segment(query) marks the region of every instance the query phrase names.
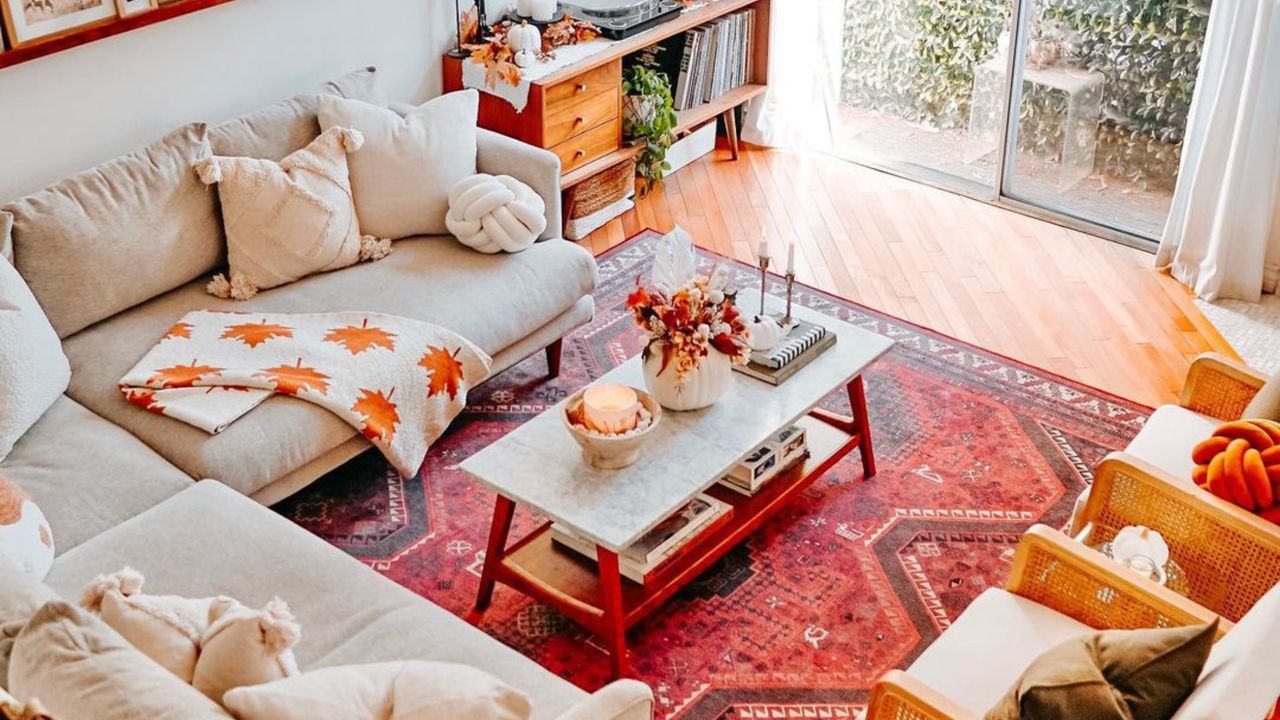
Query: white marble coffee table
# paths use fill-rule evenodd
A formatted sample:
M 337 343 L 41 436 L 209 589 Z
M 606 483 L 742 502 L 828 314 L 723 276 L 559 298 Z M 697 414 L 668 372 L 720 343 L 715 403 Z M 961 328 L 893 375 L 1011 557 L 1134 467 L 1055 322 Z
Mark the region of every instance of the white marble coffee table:
M 486 609 L 498 581 L 546 603 L 609 641 L 616 676 L 627 674 L 625 632 L 784 507 L 808 485 L 854 449 L 860 449 L 865 478 L 876 474 L 862 379 L 862 372 L 891 348 L 891 340 L 805 308 L 795 308 L 795 316 L 822 324 L 839 337 L 835 345 L 778 387 L 735 372 L 732 388 L 717 404 L 699 411 L 666 413 L 635 464 L 620 470 L 603 470 L 589 465 L 561 421 L 562 404 L 556 405 L 463 462 L 460 469 L 498 494 L 476 606 L 477 612 Z M 704 491 L 733 506 L 730 517 L 702 535 L 640 585 L 620 578 L 617 554 Z M 799 422 L 806 427 L 811 456 L 749 498 L 717 486 L 717 481 L 772 434 Z M 597 544 L 598 565 L 552 543 L 549 522 L 508 549 L 507 542 L 514 510 L 519 503 Z M 597 381 L 645 387 L 639 358 L 633 358 Z M 854 417 L 841 417 L 816 408 L 827 395 L 846 386 Z

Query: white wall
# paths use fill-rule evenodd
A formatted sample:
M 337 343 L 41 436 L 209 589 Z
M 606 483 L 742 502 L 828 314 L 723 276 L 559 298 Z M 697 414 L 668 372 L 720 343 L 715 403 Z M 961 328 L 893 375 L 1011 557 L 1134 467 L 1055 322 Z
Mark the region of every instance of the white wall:
M 453 0 L 239 0 L 0 71 L 0 202 L 20 197 L 68 175 L 146 144 L 176 126 L 192 121 L 218 122 L 292 95 L 361 66 L 377 65 L 380 87 L 394 100 L 421 100 L 440 92 L 440 57 L 454 37 Z

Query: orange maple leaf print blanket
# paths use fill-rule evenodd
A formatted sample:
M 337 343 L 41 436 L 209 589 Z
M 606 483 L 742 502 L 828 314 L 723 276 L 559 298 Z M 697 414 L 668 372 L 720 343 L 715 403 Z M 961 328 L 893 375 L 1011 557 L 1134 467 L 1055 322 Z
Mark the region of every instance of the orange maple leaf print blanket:
M 429 448 L 465 406 L 467 390 L 488 377 L 492 362 L 488 355 L 461 336 L 437 325 L 378 313 L 254 314 L 196 311 L 183 316 L 120 381 L 120 388 L 128 402 L 216 434 L 275 393 L 292 396 L 318 405 L 348 422 L 379 448 L 396 469 L 407 477 L 417 473 Z

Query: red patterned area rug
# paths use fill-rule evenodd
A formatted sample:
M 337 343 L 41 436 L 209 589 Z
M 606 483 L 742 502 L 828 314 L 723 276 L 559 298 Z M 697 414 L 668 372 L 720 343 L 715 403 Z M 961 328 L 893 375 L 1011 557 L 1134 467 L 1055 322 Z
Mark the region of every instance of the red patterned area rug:
M 856 452 L 815 483 L 802 498 L 629 634 L 635 675 L 655 688 L 661 719 L 851 718 L 864 707 L 869 687 L 884 670 L 908 665 L 983 590 L 1003 583 L 1019 533 L 1035 522 L 1064 526 L 1072 503 L 1105 453 L 1124 446 L 1148 417 L 1146 408 L 807 287 L 798 287 L 797 302 L 896 340 L 896 347 L 865 376 L 880 474 L 866 482 Z M 636 278 L 648 275 L 654 234 L 650 231 L 599 257 L 601 277 L 595 320 L 566 339 L 561 377 L 547 381 L 544 360 L 536 356 L 473 390 L 469 408 L 431 452 L 418 478 L 403 481 L 377 453 L 366 453 L 275 508 L 284 515 L 424 597 L 464 617 L 474 601 L 494 497 L 458 472 L 457 463 L 641 350 L 641 339 L 623 304 Z M 486 632 L 587 690 L 606 684 L 608 661 L 599 641 L 545 607 L 501 586 L 481 625 Z M 519 538 L 540 521 L 521 509 L 511 537 Z M 730 262 L 748 287 L 755 276 L 746 265 L 704 254 L 707 262 Z M 834 410 L 847 402 L 840 392 L 828 400 Z

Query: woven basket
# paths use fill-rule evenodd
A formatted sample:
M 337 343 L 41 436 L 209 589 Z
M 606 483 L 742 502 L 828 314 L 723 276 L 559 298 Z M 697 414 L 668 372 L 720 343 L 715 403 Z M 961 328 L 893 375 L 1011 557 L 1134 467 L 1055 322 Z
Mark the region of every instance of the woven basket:
M 589 216 L 629 196 L 634 187 L 636 166 L 635 159 L 630 159 L 606 170 L 572 188 L 570 203 L 572 209 L 569 218 L 571 220 Z

